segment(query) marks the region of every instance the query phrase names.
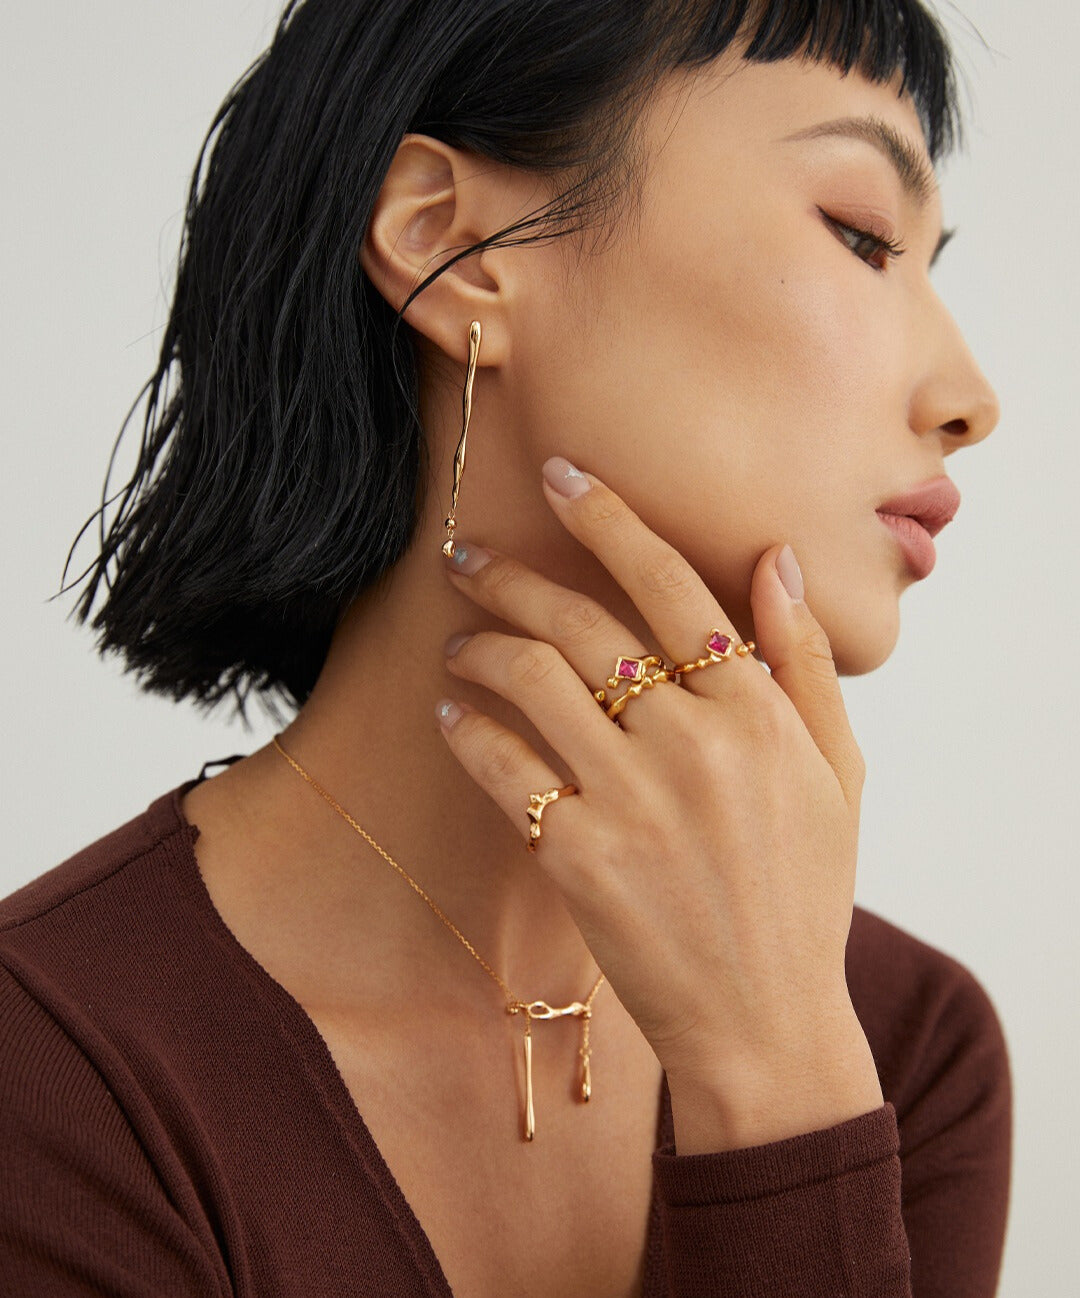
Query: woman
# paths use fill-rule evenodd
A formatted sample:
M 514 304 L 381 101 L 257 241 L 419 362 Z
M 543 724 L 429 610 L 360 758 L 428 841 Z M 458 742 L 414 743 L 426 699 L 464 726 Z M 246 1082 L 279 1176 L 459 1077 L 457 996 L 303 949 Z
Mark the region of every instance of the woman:
M 994 429 L 998 402 L 928 278 L 946 235 L 933 167 L 958 134 L 952 66 L 940 28 L 918 3 L 418 3 L 309 0 L 288 5 L 271 46 L 228 95 L 205 173 L 196 166 L 172 312 L 148 404 L 143 453 L 78 609 L 85 620 L 102 577 L 109 591 L 92 624 L 151 689 L 202 702 L 280 698 L 297 714 L 268 745 L 162 793 L 144 812 L 0 903 L 4 1165 L 0 1265 L 18 1294 L 333 1295 L 984 1295 L 995 1292 L 1007 1211 L 1011 1107 L 1008 1055 L 995 1009 L 969 970 L 853 903 L 863 765 L 837 679 L 874 670 L 896 643 L 900 594 L 933 567 L 932 535 L 957 511 L 943 460 Z

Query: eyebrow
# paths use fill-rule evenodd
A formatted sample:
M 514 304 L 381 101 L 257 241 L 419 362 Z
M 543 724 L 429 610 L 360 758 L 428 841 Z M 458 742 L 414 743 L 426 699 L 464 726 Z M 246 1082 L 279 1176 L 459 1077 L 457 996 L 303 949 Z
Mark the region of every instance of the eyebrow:
M 884 119 L 870 115 L 862 117 L 844 117 L 812 125 L 782 137 L 784 142 L 836 137 L 863 140 L 880 151 L 894 167 L 905 192 L 921 209 L 925 209 L 938 190 L 937 181 L 932 168 L 918 149 L 900 132 Z M 955 233 L 955 229 L 945 229 L 942 233 L 930 261 L 931 268 L 943 249 Z

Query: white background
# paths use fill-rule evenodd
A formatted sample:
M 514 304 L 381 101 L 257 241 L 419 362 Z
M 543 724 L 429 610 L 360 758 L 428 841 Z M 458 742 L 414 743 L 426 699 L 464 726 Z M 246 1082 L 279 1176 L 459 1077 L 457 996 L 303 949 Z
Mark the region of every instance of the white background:
M 903 595 L 900 645 L 877 673 L 843 682 L 849 713 L 867 761 L 857 901 L 961 959 L 988 989 L 1006 1026 L 1016 1089 L 1015 1165 L 1002 1294 L 1009 1298 L 1074 1294 L 1080 1261 L 1075 1162 L 1080 1146 L 1076 931 L 1078 915 L 1077 572 L 1080 455 L 1077 450 L 1077 251 L 1080 9 L 1065 0 L 1028 6 L 1012 0 L 967 0 L 962 12 L 944 11 L 967 86 L 968 151 L 941 168 L 947 221 L 960 230 L 935 270 L 935 280 L 1003 401 L 1003 419 L 990 440 L 948 463 L 964 497 L 964 510 L 938 541 L 938 568 Z M 115 661 L 96 658 L 90 633 L 64 620 L 76 593 L 52 601 L 70 543 L 99 503 L 106 464 L 122 419 L 154 367 L 175 267 L 183 206 L 198 147 L 226 90 L 269 40 L 280 8 L 274 0 L 185 0 L 183 7 L 117 0 L 7 6 L 0 59 L 0 119 L 3 131 L 0 351 L 2 376 L 3 678 L 8 681 L 3 761 L 5 845 L 0 864 L 1 896 L 134 815 L 209 759 L 254 750 L 273 732 L 254 707 L 255 732 L 140 692 Z M 141 405 L 122 444 L 110 490 L 128 481 L 141 431 Z M 76 554 L 69 581 L 90 562 L 92 534 Z

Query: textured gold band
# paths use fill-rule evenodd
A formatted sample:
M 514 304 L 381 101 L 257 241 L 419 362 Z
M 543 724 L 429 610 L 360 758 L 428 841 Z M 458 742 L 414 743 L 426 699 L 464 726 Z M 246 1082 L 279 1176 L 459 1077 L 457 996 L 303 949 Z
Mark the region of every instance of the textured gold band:
M 680 676 L 697 669 L 719 662 L 726 661 L 734 653 L 741 657 L 751 655 L 756 647 L 754 641 L 736 644 L 718 628 L 712 628 L 706 641 L 706 656 L 674 667 L 673 671 Z
M 712 628 L 706 641 L 706 656 L 679 665 L 664 664 L 662 658 L 652 654 L 641 658 L 622 656 L 617 658 L 614 673 L 606 680 L 606 687 L 611 688 L 624 681 L 632 682 L 621 696 L 610 700 L 604 687 L 594 691 L 593 696 L 604 709 L 607 716 L 614 720 L 623 709 L 630 698 L 637 697 L 645 690 L 665 681 L 680 683 L 678 678 L 691 671 L 716 663 L 726 661 L 734 653 L 741 657 L 751 654 L 757 646 L 753 641 L 736 644 L 718 628 Z
M 578 793 L 576 786 L 572 783 L 560 788 L 555 788 L 539 793 L 530 793 L 527 814 L 530 820 L 530 836 L 526 844 L 526 849 L 532 852 L 536 851 L 536 842 L 541 835 L 541 819 L 543 811 L 548 804 L 557 800 L 560 796 Z

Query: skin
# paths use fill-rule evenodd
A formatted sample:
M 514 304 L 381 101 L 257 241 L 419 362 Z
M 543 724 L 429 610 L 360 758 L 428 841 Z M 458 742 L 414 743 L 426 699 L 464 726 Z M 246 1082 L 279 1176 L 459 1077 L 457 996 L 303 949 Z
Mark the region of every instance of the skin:
M 869 672 L 886 660 L 898 637 L 900 597 L 915 580 L 876 506 L 943 471 L 946 456 L 987 436 L 999 418 L 996 398 L 928 277 L 941 229 L 940 198 L 917 208 L 880 151 L 852 139 L 779 143 L 790 132 L 843 115 L 875 113 L 926 153 L 917 114 L 895 88 L 795 60 L 756 66 L 729 55 L 697 76 L 672 75 L 641 120 L 650 163 L 638 217 L 588 255 L 576 239 L 486 251 L 449 269 L 405 313 L 423 349 L 421 408 L 434 472 L 416 541 L 386 580 L 348 611 L 313 694 L 281 743 L 432 896 L 518 995 L 563 1004 L 583 997 L 604 968 L 594 1024 L 640 1083 L 620 1119 L 654 1102 L 657 1061 L 668 1072 L 680 1154 L 753 1144 L 829 1125 L 882 1104 L 873 1061 L 846 994 L 842 957 L 853 900 L 862 758 L 845 716 L 836 676 Z M 437 1092 L 440 1068 L 503 1069 L 478 1047 L 471 1065 L 461 1047 L 483 1024 L 517 1044 L 521 1023 L 504 1016 L 500 990 L 415 894 L 268 746 L 187 794 L 184 813 L 203 830 L 196 850 L 212 897 L 236 934 L 324 1028 L 399 1024 L 418 1003 L 429 1012 L 409 1066 Z M 395 307 L 435 264 L 535 207 L 548 193 L 536 178 L 415 135 L 399 147 L 359 254 L 364 269 Z M 589 699 L 622 651 L 695 659 L 712 625 L 758 643 L 758 656 L 706 668 L 631 701 L 616 728 Z M 474 577 L 452 574 L 442 555 L 471 319 L 484 325 L 455 537 L 460 547 L 490 546 L 501 556 Z M 908 249 L 898 260 L 853 251 L 818 209 L 857 227 L 872 219 Z M 539 852 L 525 853 L 527 792 L 574 780 L 583 792 L 547 810 Z M 596 486 L 568 505 L 542 484 L 541 465 L 564 455 Z M 806 602 L 789 602 L 772 563 L 786 541 L 801 564 Z M 569 1021 L 545 1063 L 563 1091 L 577 1036 Z M 434 714 L 443 696 L 467 705 L 462 723 L 446 731 Z M 455 632 L 484 632 L 448 661 L 442 645 Z M 552 1185 L 565 1185 L 566 1165 L 553 1162 Z

